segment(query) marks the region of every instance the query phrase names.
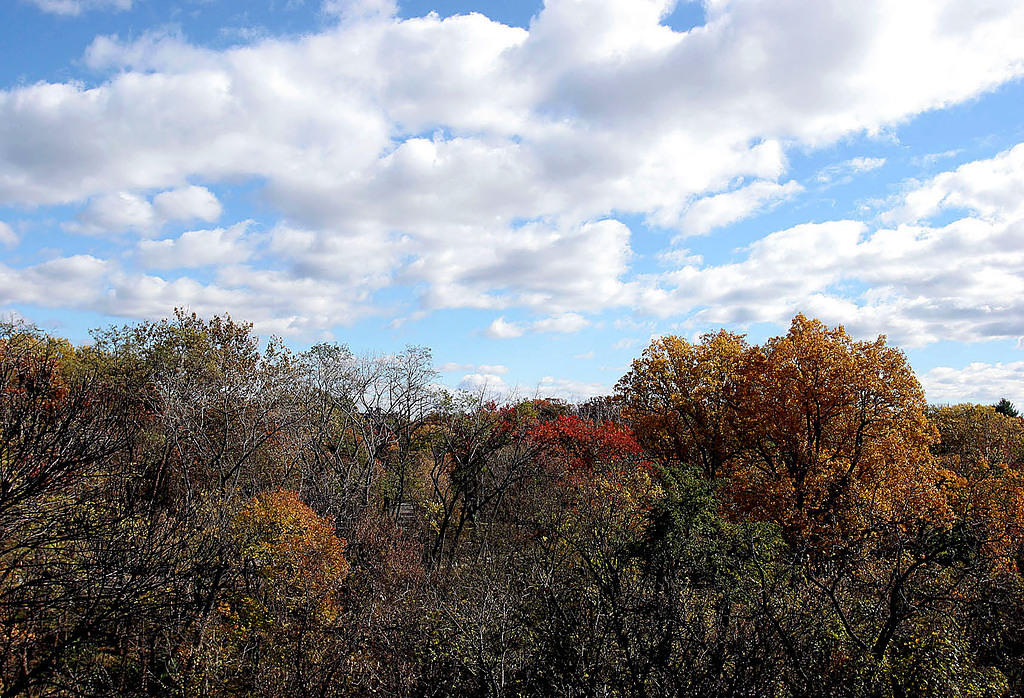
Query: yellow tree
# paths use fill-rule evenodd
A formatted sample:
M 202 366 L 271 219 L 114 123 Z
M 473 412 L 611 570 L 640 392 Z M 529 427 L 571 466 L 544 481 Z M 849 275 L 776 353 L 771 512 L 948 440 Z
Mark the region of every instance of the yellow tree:
M 645 451 L 666 466 L 679 464 L 699 466 L 707 478 L 715 478 L 737 450 L 734 424 L 740 383 L 750 350 L 743 337 L 723 331 L 716 334 L 706 334 L 699 343 L 693 344 L 681 337 L 667 336 L 654 340 L 616 386 L 616 393 L 623 405 L 623 416 L 633 424 L 638 439 Z
M 342 584 L 350 569 L 344 554 L 346 542 L 335 534 L 333 523 L 315 513 L 292 491 L 280 490 L 261 494 L 249 501 L 233 519 L 228 541 L 237 559 L 230 586 L 205 632 L 204 645 L 183 649 L 186 672 L 180 679 L 186 695 L 192 692 L 222 694 L 296 695 L 322 684 L 329 685 L 345 653 L 340 627 Z
M 997 570 L 1006 571 L 1018 568 L 1024 559 L 1024 419 L 1006 416 L 990 406 L 963 404 L 936 408 L 930 411 L 930 416 L 942 439 L 934 449 L 945 468 L 953 474 L 955 486 L 950 488 L 951 504 L 961 525 Z

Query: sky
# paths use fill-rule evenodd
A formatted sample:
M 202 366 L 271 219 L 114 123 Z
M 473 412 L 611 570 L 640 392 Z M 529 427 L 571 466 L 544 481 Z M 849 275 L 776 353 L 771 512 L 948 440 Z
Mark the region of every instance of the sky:
M 429 346 L 447 385 L 577 399 L 608 392 L 653 337 L 674 333 L 692 340 L 724 326 L 757 344 L 784 332 L 798 311 L 868 340 L 882 333 L 904 350 L 933 403 L 1024 401 L 1024 17 L 1020 0 L 704 0 L 408 0 L 7 0 L 0 4 L 0 313 L 84 343 L 91 328 L 170 316 L 175 307 L 251 321 L 261 336 L 279 335 L 298 351 L 320 341 L 341 341 L 357 352 L 389 353 L 410 345 Z

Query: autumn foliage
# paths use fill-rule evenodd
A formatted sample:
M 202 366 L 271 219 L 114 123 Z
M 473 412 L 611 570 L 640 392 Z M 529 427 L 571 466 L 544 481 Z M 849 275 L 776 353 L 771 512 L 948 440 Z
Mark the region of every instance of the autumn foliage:
M 863 340 L 798 314 L 786 333 L 758 345 L 725 330 L 692 341 L 674 335 L 655 338 L 609 395 L 575 405 L 555 399 L 510 400 L 438 388 L 429 350 L 416 346 L 394 355 L 359 357 L 341 345 L 321 344 L 297 354 L 275 339 L 261 343 L 246 323 L 179 312 L 172 319 L 98 331 L 92 345 L 79 347 L 24 325 L 0 326 L 0 698 L 11 696 L 808 696 L 1024 696 L 1024 423 L 1011 404 L 930 406 L 905 356 L 883 338 Z
M 634 464 L 644 452 L 628 427 L 611 422 L 596 423 L 573 415 L 560 415 L 554 419 L 540 423 L 531 431 L 531 438 L 549 449 L 548 456 L 558 461 L 571 472 L 591 474 L 600 468 L 620 461 L 633 459 Z
M 939 526 L 950 517 L 940 486 L 948 477 L 931 457 L 929 447 L 938 436 L 926 416 L 924 395 L 903 355 L 880 338 L 872 342 L 853 341 L 842 328 L 830 328 L 797 315 L 788 333 L 760 347 L 749 347 L 741 337 L 724 333 L 707 336 L 696 346 L 678 337 L 657 339 L 617 387 L 626 405 L 626 417 L 635 423 L 639 437 L 667 463 L 700 463 L 707 477 L 725 477 L 734 515 L 777 522 L 792 538 L 813 545 L 842 545 L 846 538 L 882 520 L 913 525 L 912 520 L 927 520 Z

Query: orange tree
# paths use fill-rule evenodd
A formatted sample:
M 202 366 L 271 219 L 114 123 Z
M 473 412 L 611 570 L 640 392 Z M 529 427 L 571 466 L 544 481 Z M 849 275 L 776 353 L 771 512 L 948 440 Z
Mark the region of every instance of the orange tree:
M 728 497 L 735 512 L 781 524 L 791 540 L 823 545 L 885 512 L 894 516 L 912 513 L 942 518 L 946 513 L 938 483 L 942 478 L 928 451 L 937 436 L 926 418 L 923 392 L 901 351 L 887 345 L 883 336 L 871 342 L 855 341 L 841 328 L 831 328 L 798 314 L 786 336 L 771 339 L 762 347 L 748 346 L 742 337 L 723 332 L 707 335 L 696 345 L 676 336 L 656 339 L 617 386 L 617 394 L 642 446 L 665 464 L 697 466 L 708 478 L 726 477 Z
M 962 404 L 933 408 L 928 412 L 942 439 L 933 448 L 937 457 L 953 475 L 949 498 L 956 517 L 955 527 L 963 547 L 977 569 L 976 581 L 963 596 L 970 609 L 967 620 L 970 638 L 981 639 L 977 646 L 983 659 L 1006 674 L 1017 695 L 1024 685 L 1024 647 L 1019 640 L 1024 634 L 1024 584 L 1020 572 L 1024 563 L 1024 419 L 1007 416 L 991 406 Z
M 941 647 L 960 645 L 963 635 L 950 613 L 963 610 L 963 594 L 976 572 L 957 522 L 955 496 L 962 480 L 930 453 L 938 434 L 927 418 L 924 394 L 903 354 L 880 337 L 872 341 L 857 341 L 844 332 L 798 314 L 785 335 L 751 347 L 739 337 L 725 333 L 706 335 L 698 345 L 673 336 L 655 340 L 617 386 L 617 396 L 641 443 L 667 464 L 696 466 L 707 477 L 720 479 L 723 515 L 733 520 L 770 522 L 781 526 L 800 602 L 786 604 L 783 616 L 772 611 L 770 626 L 783 642 L 791 681 L 810 692 L 825 690 L 829 675 L 849 677 L 855 669 L 868 684 L 889 683 L 893 691 L 911 688 L 900 683 L 898 666 L 936 666 L 922 681 L 942 681 L 959 675 L 988 686 L 990 675 L 972 671 L 972 651 L 945 654 Z M 824 638 L 802 647 L 799 628 L 823 627 Z M 964 658 L 957 666 L 933 658 L 949 655 Z M 943 642 L 918 642 L 936 632 Z
M 183 648 L 181 682 L 185 693 L 203 693 L 212 689 L 214 694 L 299 695 L 331 686 L 344 658 L 338 625 L 341 611 L 342 582 L 349 572 L 344 540 L 335 535 L 332 523 L 314 513 L 293 491 L 278 490 L 255 496 L 235 515 L 229 534 L 237 561 L 216 612 L 204 629 L 202 643 Z
M 937 457 L 950 473 L 950 502 L 960 525 L 966 529 L 981 552 L 1000 572 L 1016 571 L 1024 561 L 1024 420 L 1003 415 L 992 407 L 979 405 L 956 405 L 931 409 L 930 416 L 941 436 L 941 441 L 933 447 Z
M 837 543 L 881 517 L 891 520 L 922 515 L 938 521 L 948 514 L 939 485 L 941 474 L 930 457 L 929 446 L 937 437 L 925 414 L 925 396 L 902 352 L 887 345 L 884 336 L 872 341 L 854 341 L 842 327 L 832 328 L 798 314 L 788 333 L 750 351 L 743 372 L 741 404 L 735 416 L 743 453 L 730 472 L 730 494 L 741 511 L 778 522 L 793 537 L 818 545 Z

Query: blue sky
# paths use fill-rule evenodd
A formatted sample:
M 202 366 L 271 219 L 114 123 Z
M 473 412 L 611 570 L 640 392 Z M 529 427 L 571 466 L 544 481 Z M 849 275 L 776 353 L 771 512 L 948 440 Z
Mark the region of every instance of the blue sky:
M 325 339 L 345 342 L 358 351 L 389 352 L 410 344 L 430 346 L 448 384 L 578 398 L 607 391 L 654 335 L 674 333 L 693 338 L 720 327 L 748 333 L 755 343 L 782 332 L 799 311 L 867 338 L 883 333 L 906 350 L 933 402 L 1024 400 L 1024 6 L 1015 0 L 923 0 L 807 3 L 794 0 L 582 0 L 512 1 L 273 0 L 262 4 L 211 0 L 13 0 L 0 5 L 0 309 L 82 342 L 92 327 L 169 315 L 177 305 L 208 314 L 225 311 L 300 348 Z

